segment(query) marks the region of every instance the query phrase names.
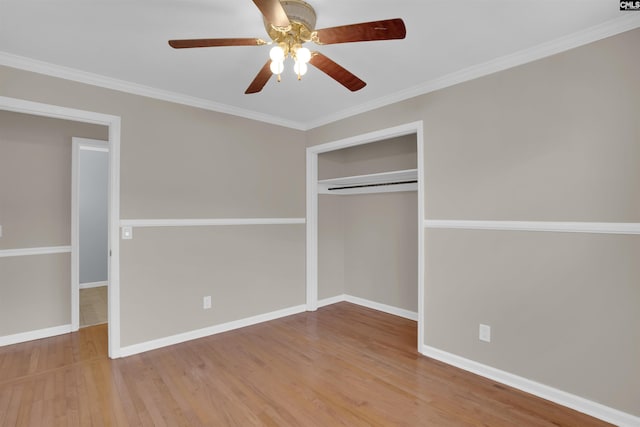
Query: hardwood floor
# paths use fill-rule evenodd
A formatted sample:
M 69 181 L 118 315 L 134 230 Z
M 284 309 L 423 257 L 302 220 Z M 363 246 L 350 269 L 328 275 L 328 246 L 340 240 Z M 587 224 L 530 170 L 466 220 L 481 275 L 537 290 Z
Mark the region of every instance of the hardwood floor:
M 609 424 L 422 356 L 416 352 L 416 323 L 411 321 L 346 303 L 320 308 L 316 313 L 305 313 L 117 360 L 107 359 L 107 325 L 90 326 L 76 333 L 0 348 L 0 426 L 258 426 L 603 426 Z
M 108 319 L 108 287 L 106 286 L 97 287 L 84 289 L 80 289 L 79 296 L 80 305 L 79 309 L 80 323 L 80 328 L 106 323 Z

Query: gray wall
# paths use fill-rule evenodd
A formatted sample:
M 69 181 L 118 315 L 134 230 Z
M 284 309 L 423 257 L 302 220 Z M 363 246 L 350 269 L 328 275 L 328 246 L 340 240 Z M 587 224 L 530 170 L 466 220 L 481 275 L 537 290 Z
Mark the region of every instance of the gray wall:
M 320 299 L 345 294 L 416 312 L 418 291 L 417 273 L 418 269 L 418 241 L 417 192 L 346 195 L 319 195 L 318 254 L 318 291 Z M 415 134 L 320 154 L 318 170 L 320 179 L 417 168 L 417 148 Z
M 79 157 L 79 253 L 79 284 L 101 282 L 106 282 L 108 278 L 108 178 L 109 152 L 79 150 Z
M 114 115 L 121 117 L 121 219 L 299 217 L 305 216 L 305 146 L 303 132 L 232 116 L 96 87 L 1 66 L 2 83 L 0 95 Z M 304 250 L 304 225 L 262 226 L 240 227 L 190 227 L 134 229 L 134 239 L 121 241 L 120 277 L 121 305 L 121 345 L 126 346 L 305 303 Z M 202 310 L 202 297 L 212 295 L 213 309 Z M 243 266 L 243 274 L 235 273 L 225 266 Z M 209 238 L 208 243 L 203 243 L 199 233 Z M 241 241 L 246 253 L 236 247 Z M 271 260 L 273 264 L 265 265 L 262 259 Z
M 103 127 L 4 111 L 0 111 L 0 223 L 2 230 L 0 249 L 19 249 L 39 247 L 70 246 L 71 202 L 71 138 L 75 136 L 90 138 L 107 138 L 107 129 Z M 70 254 L 59 254 L 0 258 L 0 336 L 13 334 L 63 325 L 70 323 L 71 311 Z
M 640 43 L 640 30 L 635 30 L 547 58 L 372 111 L 307 132 L 308 145 L 324 143 L 422 119 L 425 131 L 425 207 L 427 219 L 640 222 L 640 139 L 640 56 L 632 54 Z M 427 230 L 425 236 L 425 344 L 588 398 L 626 412 L 640 416 L 640 337 L 639 236 L 602 236 L 560 233 L 453 230 Z M 478 323 L 491 323 L 492 343 L 478 342 Z

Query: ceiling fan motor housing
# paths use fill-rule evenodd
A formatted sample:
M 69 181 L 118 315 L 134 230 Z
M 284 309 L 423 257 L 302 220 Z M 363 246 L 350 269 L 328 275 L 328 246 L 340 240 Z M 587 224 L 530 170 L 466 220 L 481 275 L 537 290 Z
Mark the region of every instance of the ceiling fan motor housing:
M 302 39 L 308 38 L 315 29 L 316 21 L 316 13 L 312 6 L 304 1 L 300 0 L 282 0 L 280 2 L 285 12 L 291 23 L 291 28 L 283 28 L 275 27 L 264 19 L 264 25 L 267 32 L 274 41 L 278 41 L 282 38 L 283 34 L 293 31 L 303 35 Z M 309 41 L 308 39 L 303 41 Z

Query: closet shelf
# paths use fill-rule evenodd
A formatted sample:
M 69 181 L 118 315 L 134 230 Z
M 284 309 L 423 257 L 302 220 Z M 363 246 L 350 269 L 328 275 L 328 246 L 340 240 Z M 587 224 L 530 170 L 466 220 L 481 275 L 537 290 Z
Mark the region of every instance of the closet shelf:
M 318 182 L 318 194 L 334 194 L 339 195 L 408 191 L 417 191 L 417 169 L 403 170 L 335 178 L 320 180 Z

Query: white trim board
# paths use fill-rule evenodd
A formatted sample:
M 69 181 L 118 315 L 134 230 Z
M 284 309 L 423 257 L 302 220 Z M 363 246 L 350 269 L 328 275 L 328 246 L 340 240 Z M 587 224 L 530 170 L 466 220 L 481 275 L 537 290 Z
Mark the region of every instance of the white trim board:
M 491 230 L 524 231 L 561 232 L 595 233 L 604 234 L 640 234 L 640 223 L 589 222 L 563 222 L 541 221 L 496 221 L 474 220 L 424 220 L 424 227 L 435 229 L 468 229 Z
M 184 342 L 209 336 L 265 322 L 292 315 L 301 313 L 306 311 L 306 305 L 299 305 L 267 313 L 203 328 L 145 342 L 124 347 L 122 347 L 120 355 L 124 357 Z
M 345 295 L 345 301 L 351 303 L 383 312 L 389 314 L 397 316 L 418 322 L 418 313 L 408 310 L 377 302 L 349 295 Z
M 523 50 L 457 71 L 402 91 L 367 102 L 306 122 L 300 122 L 240 108 L 204 99 L 142 85 L 16 55 L 6 52 L 0 52 L 0 64 L 10 67 L 119 91 L 222 113 L 305 131 L 327 124 L 408 99 L 524 64 L 640 27 L 640 14 L 629 13 L 620 17 L 566 36 Z
M 342 295 L 338 295 L 331 297 L 323 299 L 317 301 L 317 304 L 318 308 L 346 301 L 346 294 L 340 294 Z
M 64 253 L 71 253 L 71 246 L 56 246 L 54 247 L 38 247 L 30 248 L 8 249 L 0 250 L 0 258 L 7 257 L 25 256 L 38 255 L 44 255 Z
M 4 336 L 0 336 L 0 347 L 45 338 L 47 338 L 71 332 L 71 324 L 63 325 L 25 332 Z
M 414 321 L 418 321 L 418 313 L 408 310 L 385 304 L 350 295 L 343 294 L 317 301 L 318 307 L 323 307 L 341 302 L 347 302 L 364 307 L 370 308 L 379 311 Z
M 426 345 L 420 350 L 422 354 L 445 363 L 526 392 L 561 405 L 614 424 L 623 427 L 635 427 L 640 426 L 640 417 L 635 416 L 564 391 L 518 376 L 442 350 Z
M 120 221 L 120 227 L 174 227 L 197 226 L 220 226 L 243 225 L 278 225 L 301 224 L 305 224 L 305 218 L 212 218 L 208 219 L 124 219 Z

